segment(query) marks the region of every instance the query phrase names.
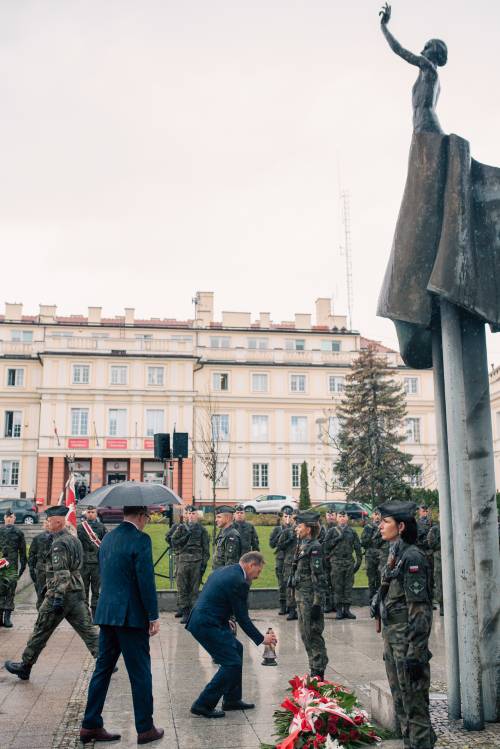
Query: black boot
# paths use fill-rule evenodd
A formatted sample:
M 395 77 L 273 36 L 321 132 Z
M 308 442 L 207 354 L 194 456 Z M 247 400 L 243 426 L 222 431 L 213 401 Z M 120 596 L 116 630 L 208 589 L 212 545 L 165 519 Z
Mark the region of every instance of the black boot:
M 344 607 L 344 606 L 340 604 L 338 605 L 337 606 L 337 610 L 335 619 L 337 620 L 341 620 L 345 618 Z
M 290 607 L 289 612 L 287 618 L 286 616 L 287 621 L 291 621 L 299 619 L 298 618 L 297 612 L 295 607 Z
M 286 602 L 281 602 L 280 600 L 280 608 L 278 612 L 279 615 L 286 615 L 287 611 Z
M 32 664 L 27 664 L 23 662 L 16 662 L 8 660 L 4 663 L 6 670 L 13 674 L 18 676 L 22 680 L 29 680 L 32 667 Z
M 12 628 L 13 626 L 11 619 L 11 610 L 10 610 L 5 609 L 4 612 L 3 622 L 3 626 L 7 628 Z
M 4 610 L 2 609 L 0 609 L 0 627 L 3 626 L 4 618 Z
M 176 613 L 174 614 L 175 618 L 181 618 L 183 615 L 183 610 L 177 609 Z
M 187 624 L 189 617 L 190 613 L 190 609 L 191 608 L 187 607 L 183 609 L 182 619 L 181 617 L 180 622 L 182 624 Z
M 320 680 L 320 681 L 324 681 L 324 671 L 316 671 L 311 673 L 311 678 L 316 678 Z
M 350 605 L 346 605 L 343 610 L 344 616 L 344 618 L 354 620 L 357 618 L 355 614 L 350 611 Z

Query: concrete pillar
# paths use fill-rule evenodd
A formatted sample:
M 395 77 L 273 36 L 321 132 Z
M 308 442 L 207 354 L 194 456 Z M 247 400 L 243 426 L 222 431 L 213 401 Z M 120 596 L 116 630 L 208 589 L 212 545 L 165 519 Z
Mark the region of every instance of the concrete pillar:
M 481 690 L 478 619 L 472 527 L 471 496 L 468 456 L 465 408 L 464 375 L 460 313 L 457 307 L 442 299 L 441 306 L 443 365 L 444 373 L 449 466 L 452 512 L 456 593 L 457 601 L 457 620 L 459 651 L 462 713 L 464 727 L 468 730 L 481 730 L 484 726 L 484 721 Z
M 53 458 L 52 478 L 51 493 L 50 504 L 58 504 L 61 494 L 64 490 L 65 480 L 65 458 L 63 457 L 57 456 Z
M 457 610 L 453 540 L 453 533 L 449 467 L 443 358 L 441 339 L 441 330 L 437 327 L 432 334 L 432 351 L 438 457 L 438 478 L 442 572 L 445 615 L 444 619 L 448 704 L 448 715 L 451 720 L 458 720 L 461 716 L 460 671 L 457 625 Z
M 498 546 L 498 524 L 489 384 L 485 330 L 484 322 L 462 312 L 462 351 L 464 367 L 465 398 L 468 444 L 468 453 L 471 489 L 472 525 L 478 611 L 483 704 L 485 720 L 493 722 L 499 720 L 500 632 L 500 556 Z
M 101 487 L 104 483 L 104 474 L 103 459 L 99 457 L 92 457 L 91 462 L 91 492 Z
M 36 494 L 36 499 L 43 499 L 44 505 L 48 504 L 50 500 L 49 493 L 49 457 L 39 456 L 37 460 Z
M 129 480 L 133 480 L 139 482 L 142 480 L 141 473 L 141 458 L 130 458 L 130 465 Z

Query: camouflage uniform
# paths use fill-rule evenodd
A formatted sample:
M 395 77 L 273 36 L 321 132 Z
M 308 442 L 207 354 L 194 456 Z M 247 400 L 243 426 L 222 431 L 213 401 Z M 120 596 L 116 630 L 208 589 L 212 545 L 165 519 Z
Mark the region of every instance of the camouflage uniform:
M 83 551 L 83 562 L 81 572 L 85 590 L 85 600 L 89 602 L 89 594 L 91 588 L 91 600 L 90 605 L 93 615 L 95 614 L 100 590 L 100 581 L 99 560 L 98 556 L 99 550 L 99 546 L 94 543 L 87 533 L 82 523 L 79 523 L 77 527 L 77 535 L 82 545 Z M 86 521 L 99 540 L 106 536 L 107 530 L 103 523 L 96 519 Z
M 431 518 L 428 516 L 417 519 L 418 536 L 416 544 L 421 551 L 425 555 L 429 565 L 431 584 L 431 591 L 434 592 L 434 574 L 433 553 L 428 544 L 428 536 L 433 524 Z
M 368 523 L 364 526 L 360 541 L 361 545 L 364 550 L 365 554 L 366 570 L 368 579 L 370 600 L 373 598 L 380 586 L 379 555 L 379 551 L 374 543 L 374 538 L 378 531 L 378 524 L 372 521 Z
M 350 526 L 337 526 L 335 536 L 333 533 L 325 547 L 325 552 L 328 556 L 331 568 L 331 579 L 337 611 L 337 618 L 355 618 L 355 615 L 350 613 L 349 608 L 352 602 L 352 593 L 355 572 L 359 569 L 362 559 L 362 551 L 358 535 Z M 353 552 L 357 557 L 354 563 Z
M 440 528 L 439 523 L 434 523 L 429 530 L 427 538 L 427 545 L 433 556 L 434 599 L 439 605 L 440 613 L 442 616 L 444 612 L 443 605 L 442 567 L 441 556 L 441 549 Z
M 83 557 L 83 550 L 80 541 L 65 529 L 53 535 L 52 547 L 46 557 L 45 569 L 47 593 L 39 609 L 33 632 L 22 655 L 22 662 L 30 666 L 35 663 L 50 637 L 62 620 L 66 619 L 80 636 L 93 656 L 97 658 L 98 648 L 98 629 L 92 624 L 88 606 L 84 598 L 84 584 L 80 573 Z
M 167 532 L 165 536 L 166 543 L 168 548 L 172 550 L 171 562 L 173 565 L 173 573 L 175 577 L 177 573 L 178 561 L 178 555 L 177 551 L 173 549 L 172 542 L 172 537 L 178 527 L 182 524 L 182 520 L 177 523 L 173 523 Z M 178 586 L 176 586 L 177 590 L 176 595 L 176 602 L 177 612 L 175 616 L 178 617 L 182 616 L 182 612 L 180 603 Z
M 387 675 L 394 703 L 395 711 L 403 737 L 405 749 L 433 749 L 436 737 L 431 725 L 429 712 L 430 662 L 432 655 L 427 647 L 432 624 L 432 612 L 429 565 L 425 556 L 415 545 L 408 545 L 401 540 L 394 545 L 394 566 L 387 564 L 381 584 L 390 580 L 387 592 L 380 605 L 380 610 L 383 627 L 384 657 Z
M 210 556 L 210 545 L 208 532 L 205 527 L 198 522 L 193 523 L 179 523 L 171 537 L 171 544 L 177 556 L 176 580 L 179 604 L 184 614 L 188 614 L 193 607 L 198 595 L 200 584 Z
M 380 527 L 378 527 L 376 533 L 375 531 L 372 537 L 372 543 L 373 547 L 377 550 L 378 554 L 378 567 L 379 577 L 381 577 L 385 568 L 388 559 L 389 551 L 390 546 L 388 542 L 384 541 L 380 533 Z
M 323 675 L 328 661 L 327 651 L 323 637 L 324 621 L 323 609 L 326 584 L 326 578 L 324 570 L 322 547 L 318 539 L 309 539 L 298 542 L 293 568 L 293 580 L 298 613 L 300 634 L 309 659 L 309 666 L 311 675 Z M 318 614 L 313 613 L 313 606 Z
M 279 612 L 281 614 L 286 614 L 286 607 L 287 591 L 286 584 L 287 582 L 284 578 L 283 570 L 284 562 L 284 550 L 278 548 L 278 544 L 279 538 L 284 528 L 284 525 L 279 524 L 272 530 L 270 537 L 270 547 L 275 551 L 275 572 L 278 584 L 279 600 L 280 607 Z
M 297 539 L 294 525 L 290 525 L 283 528 L 278 540 L 277 547 L 278 551 L 282 551 L 284 555 L 283 562 L 283 579 L 286 585 L 286 607 L 289 615 L 287 619 L 292 620 L 297 618 L 295 597 L 293 585 L 289 584 L 292 573 L 295 552 L 297 545 Z
M 45 566 L 46 556 L 50 549 L 52 543 L 53 537 L 49 531 L 45 530 L 34 538 L 30 546 L 28 557 L 28 564 L 31 578 L 34 584 L 37 595 L 37 601 L 36 606 L 38 610 L 45 596 L 46 588 Z
M 213 569 L 220 567 L 238 563 L 241 556 L 241 541 L 240 534 L 232 523 L 230 526 L 221 530 L 216 538 L 212 565 Z
M 240 536 L 241 542 L 241 555 L 242 555 L 250 551 L 258 551 L 260 550 L 258 534 L 254 525 L 248 521 L 242 520 L 244 521 L 235 521 L 234 526 L 237 530 Z
M 22 576 L 27 564 L 26 543 L 24 533 L 13 525 L 4 525 L 0 530 L 0 545 L 1 555 L 8 560 L 9 564 L 5 571 L 2 586 L 3 592 L 0 596 L 0 610 L 8 612 L 7 621 L 10 621 L 10 612 L 15 609 L 14 598 L 18 579 Z
M 335 611 L 335 607 L 334 594 L 332 582 L 330 561 L 326 553 L 326 549 L 331 539 L 336 536 L 336 529 L 338 525 L 336 521 L 327 523 L 326 530 L 322 543 L 326 581 L 325 608 L 324 607 L 325 612 Z

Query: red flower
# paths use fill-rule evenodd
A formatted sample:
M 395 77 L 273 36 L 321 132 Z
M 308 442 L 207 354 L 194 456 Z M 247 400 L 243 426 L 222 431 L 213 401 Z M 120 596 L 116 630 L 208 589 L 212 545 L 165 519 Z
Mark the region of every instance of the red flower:
M 291 700 L 287 698 L 281 703 L 281 707 L 291 712 L 295 715 L 298 713 L 300 708 L 296 705 Z
M 357 715 L 354 719 L 354 723 L 357 725 L 361 725 L 364 723 L 364 719 L 363 716 L 359 715 Z
M 324 730 L 325 726 L 325 722 L 321 717 L 317 717 L 314 723 L 315 730 L 318 732 Z
M 344 732 L 341 732 L 339 736 L 339 743 L 343 744 L 347 743 L 350 739 L 350 735 Z
M 326 736 L 324 736 L 318 733 L 313 743 L 314 749 L 322 749 L 326 740 Z
M 302 680 L 300 677 L 296 676 L 294 678 L 289 681 L 289 683 L 294 691 L 295 690 L 296 690 L 302 686 Z
M 358 731 L 353 729 L 349 731 L 349 736 L 352 741 L 356 741 L 359 737 L 360 735 Z

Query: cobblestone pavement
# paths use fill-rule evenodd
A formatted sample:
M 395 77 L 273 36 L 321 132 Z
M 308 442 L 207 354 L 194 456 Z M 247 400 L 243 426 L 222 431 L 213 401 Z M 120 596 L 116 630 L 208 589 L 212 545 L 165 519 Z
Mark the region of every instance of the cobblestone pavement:
M 241 639 L 245 646 L 244 697 L 256 703 L 256 709 L 246 713 L 229 713 L 223 721 L 208 721 L 190 715 L 189 708 L 200 689 L 213 676 L 214 668 L 210 658 L 171 614 L 162 614 L 160 634 L 151 641 L 156 723 L 165 729 L 165 739 L 153 745 L 159 749 L 257 749 L 262 741 L 271 742 L 273 731 L 272 714 L 282 701 L 288 678 L 307 669 L 306 662 L 296 622 L 286 622 L 273 611 L 255 611 L 252 616 L 261 630 L 273 625 L 279 639 L 277 668 L 261 667 L 262 648 L 257 648 L 242 634 Z M 54 635 L 34 668 L 29 682 L 22 682 L 0 668 L 0 749 L 72 749 L 79 746 L 78 734 L 89 680 L 93 669 L 93 660 L 76 634 L 65 622 Z M 365 609 L 357 611 L 358 621 L 338 622 L 327 616 L 325 633 L 330 659 L 327 676 L 354 688 L 362 701 L 369 705 L 369 682 L 385 677 L 381 653 L 381 642 Z M 473 734 L 462 731 L 460 725 L 449 726 L 446 714 L 446 702 L 442 691 L 444 687 L 443 628 L 441 619 L 435 623 L 431 648 L 433 652 L 433 692 L 431 699 L 433 721 L 439 737 L 438 747 L 455 747 L 481 749 L 500 747 L 500 725 L 491 726 L 483 732 Z M 121 749 L 137 746 L 133 719 L 129 681 L 121 658 L 118 672 L 113 678 L 104 714 L 105 726 L 122 733 Z M 7 658 L 19 659 L 36 614 L 28 597 L 16 610 L 13 630 L 0 629 L 0 664 Z M 401 741 L 384 741 L 383 749 L 400 749 Z

